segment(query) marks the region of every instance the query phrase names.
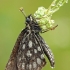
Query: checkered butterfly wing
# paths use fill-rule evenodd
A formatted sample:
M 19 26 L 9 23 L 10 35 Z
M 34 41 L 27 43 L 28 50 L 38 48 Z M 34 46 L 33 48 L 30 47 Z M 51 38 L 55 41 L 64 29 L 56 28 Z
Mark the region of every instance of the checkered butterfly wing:
M 27 17 L 26 22 L 26 28 L 23 30 L 22 31 L 19 36 L 13 50 L 9 60 L 8 62 L 5 70 L 41 70 L 42 68 L 46 63 L 44 56 L 44 52 L 48 58 L 50 62 L 52 67 L 53 67 L 54 63 L 54 59 L 52 54 L 49 48 L 47 48 L 49 47 L 45 45 L 44 41 L 40 35 L 39 36 L 40 28 L 37 23 L 31 16 L 31 15 Z

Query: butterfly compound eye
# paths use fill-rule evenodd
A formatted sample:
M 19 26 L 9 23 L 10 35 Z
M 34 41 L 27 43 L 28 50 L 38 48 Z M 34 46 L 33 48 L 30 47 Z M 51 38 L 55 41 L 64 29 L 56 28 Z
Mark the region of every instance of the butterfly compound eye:
M 30 23 L 31 19 L 30 21 L 30 18 L 27 17 L 26 20 L 27 23 Z

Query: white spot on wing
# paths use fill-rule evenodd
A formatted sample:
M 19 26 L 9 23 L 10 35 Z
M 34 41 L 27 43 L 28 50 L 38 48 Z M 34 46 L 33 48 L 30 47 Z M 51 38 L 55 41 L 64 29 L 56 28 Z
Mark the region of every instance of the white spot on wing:
M 37 66 L 36 62 L 33 62 L 33 68 L 36 68 Z
M 32 55 L 30 52 L 30 50 L 28 50 L 26 55 L 29 57 L 33 56 Z
M 11 61 L 9 61 L 8 64 L 9 66 L 11 63 Z
M 33 47 L 32 46 L 32 41 L 30 40 L 28 44 L 29 48 Z
M 37 51 L 38 50 L 34 49 L 34 53 L 37 53 Z
M 29 69 L 31 70 L 32 69 L 32 65 L 30 63 L 29 65 Z
M 22 49 L 25 49 L 25 44 L 23 44 Z
M 22 63 L 22 69 L 25 69 L 25 63 Z
M 41 64 L 41 59 L 39 58 L 37 58 L 37 63 L 40 64 Z
M 44 54 L 41 54 L 41 59 L 45 58 L 44 57 Z
M 19 61 L 21 61 L 21 57 L 20 56 Z
M 41 48 L 39 47 L 37 47 L 38 51 L 41 51 Z

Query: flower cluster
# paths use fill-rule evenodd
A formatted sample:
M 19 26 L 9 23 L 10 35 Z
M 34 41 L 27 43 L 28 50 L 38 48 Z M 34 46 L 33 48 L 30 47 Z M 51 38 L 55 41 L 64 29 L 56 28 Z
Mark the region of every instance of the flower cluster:
M 64 3 L 68 3 L 68 0 L 58 0 L 60 1 L 54 0 L 51 5 L 50 5 L 48 9 L 46 9 L 43 7 L 39 7 L 37 11 L 34 13 L 34 18 L 35 16 L 36 20 L 40 26 L 42 30 L 42 32 L 44 32 L 51 29 L 53 26 L 54 20 L 51 19 L 53 13 L 54 13 L 59 10 L 60 7 L 63 6 Z

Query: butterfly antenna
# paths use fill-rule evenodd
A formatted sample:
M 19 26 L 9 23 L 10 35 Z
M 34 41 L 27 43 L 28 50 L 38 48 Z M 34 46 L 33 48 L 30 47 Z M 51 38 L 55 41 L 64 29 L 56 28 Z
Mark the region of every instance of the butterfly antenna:
M 25 17 L 26 17 L 26 15 L 23 9 L 23 7 L 22 7 L 18 10 L 20 10 Z

